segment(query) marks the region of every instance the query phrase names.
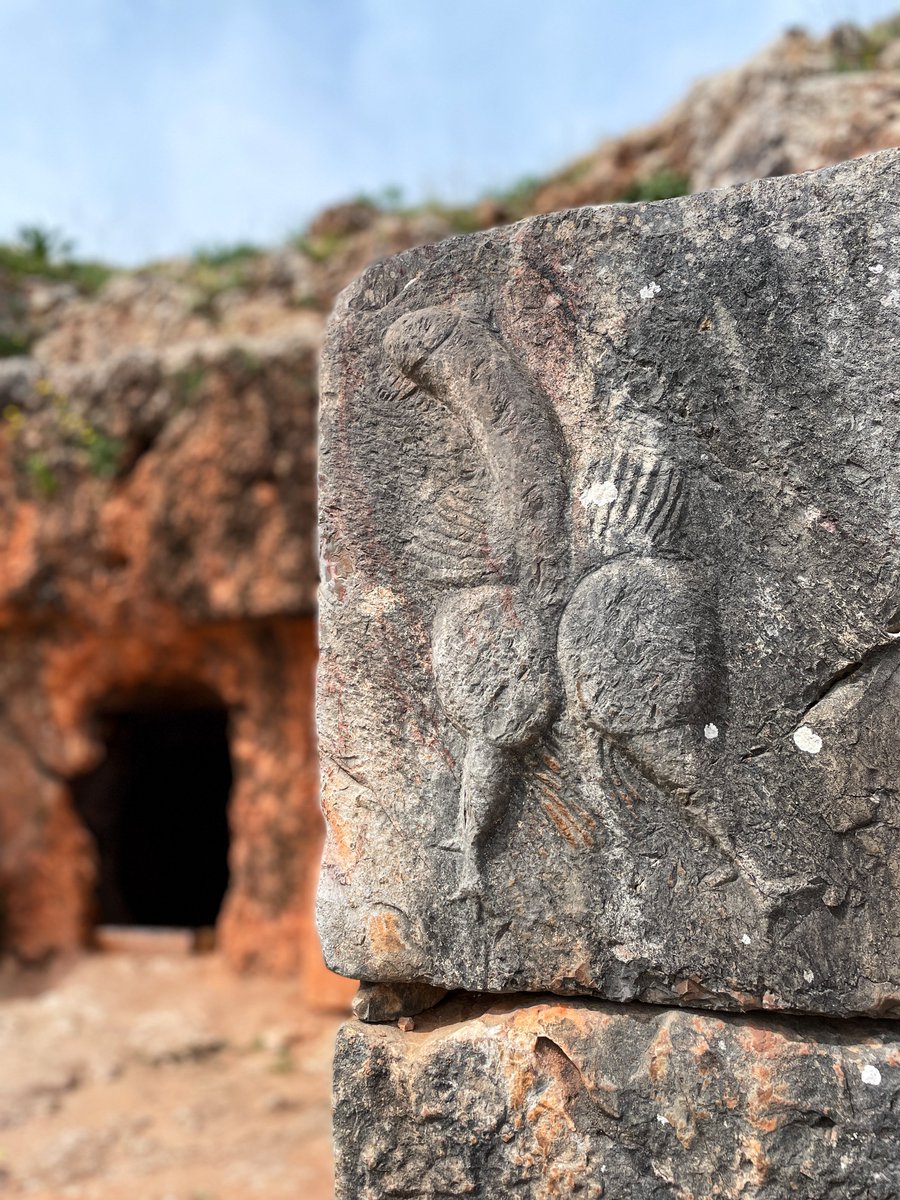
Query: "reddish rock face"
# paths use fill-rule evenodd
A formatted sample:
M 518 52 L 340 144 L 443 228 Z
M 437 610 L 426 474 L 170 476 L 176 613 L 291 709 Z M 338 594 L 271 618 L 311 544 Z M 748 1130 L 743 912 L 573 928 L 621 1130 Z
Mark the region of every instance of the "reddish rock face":
M 103 365 L 20 360 L 7 364 L 0 385 L 5 406 L 0 439 L 0 677 L 4 698 L 0 719 L 0 892 L 4 948 L 27 963 L 83 945 L 97 920 L 117 919 L 103 899 L 105 827 L 122 816 L 87 812 L 104 788 L 122 794 L 124 769 L 135 787 L 167 789 L 145 746 L 143 766 L 112 762 L 107 730 L 126 719 L 158 724 L 163 715 L 218 711 L 231 786 L 221 782 L 228 833 L 228 884 L 217 922 L 219 944 L 236 968 L 305 975 L 311 1001 L 327 1005 L 345 999 L 348 986 L 325 970 L 311 919 L 321 840 L 313 702 L 315 631 L 314 340 L 294 333 L 264 345 L 221 343 L 147 353 L 119 352 Z M 193 758 L 203 747 L 183 745 L 185 772 L 195 768 L 196 796 L 189 789 L 174 808 L 171 846 L 148 830 L 140 865 L 166 887 L 193 831 L 179 824 L 211 783 Z M 78 810 L 86 779 L 93 780 L 90 804 Z

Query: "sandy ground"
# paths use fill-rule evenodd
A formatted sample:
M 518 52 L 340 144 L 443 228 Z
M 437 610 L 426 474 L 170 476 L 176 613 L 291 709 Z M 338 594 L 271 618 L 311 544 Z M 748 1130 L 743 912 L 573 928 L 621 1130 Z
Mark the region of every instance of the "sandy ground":
M 214 955 L 117 951 L 87 956 L 49 975 L 0 974 L 0 1198 L 26 1196 L 41 1200 L 234 1200 L 265 1196 L 266 1200 L 331 1200 L 332 1188 L 329 1098 L 332 1044 L 341 1015 L 304 1012 L 295 983 L 234 977 Z

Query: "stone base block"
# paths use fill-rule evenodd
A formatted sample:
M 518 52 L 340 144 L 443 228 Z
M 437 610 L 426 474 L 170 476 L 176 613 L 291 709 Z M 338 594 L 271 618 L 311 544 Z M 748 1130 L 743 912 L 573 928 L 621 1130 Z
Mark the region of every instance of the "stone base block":
M 577 1196 L 599 1200 L 703 1200 L 708 1197 L 775 1200 L 828 1198 L 886 1200 L 900 1196 L 900 1026 L 888 1021 L 847 1022 L 765 1015 L 731 1016 L 675 1009 L 522 996 L 451 999 L 415 1019 L 413 1031 L 349 1021 L 338 1034 L 334 1079 L 338 1200 L 387 1200 L 418 1197 L 541 1198 Z

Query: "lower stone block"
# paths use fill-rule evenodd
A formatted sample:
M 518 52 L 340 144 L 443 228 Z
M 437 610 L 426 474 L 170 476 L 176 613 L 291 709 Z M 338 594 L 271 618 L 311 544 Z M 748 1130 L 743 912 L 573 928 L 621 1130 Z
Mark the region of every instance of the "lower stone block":
M 349 1021 L 339 1032 L 334 1067 L 335 1132 L 338 1200 L 379 1200 L 458 1197 L 547 1199 L 572 1195 L 597 1200 L 698 1200 L 739 1197 L 743 1200 L 894 1199 L 900 1195 L 900 1027 L 889 1021 L 846 1022 L 764 1015 L 732 1016 L 654 1007 L 528 997 L 453 998 L 415 1019 L 413 1031 Z

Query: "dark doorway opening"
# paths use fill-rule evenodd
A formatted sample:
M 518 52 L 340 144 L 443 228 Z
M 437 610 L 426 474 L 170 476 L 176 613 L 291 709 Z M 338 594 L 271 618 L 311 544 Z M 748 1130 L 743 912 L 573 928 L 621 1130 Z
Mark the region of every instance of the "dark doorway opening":
M 107 756 L 93 771 L 72 782 L 73 801 L 97 846 L 96 920 L 100 924 L 198 928 L 214 926 L 228 883 L 228 805 L 232 781 L 227 712 L 223 707 L 172 696 L 156 698 L 135 707 L 108 709 L 97 716 Z

